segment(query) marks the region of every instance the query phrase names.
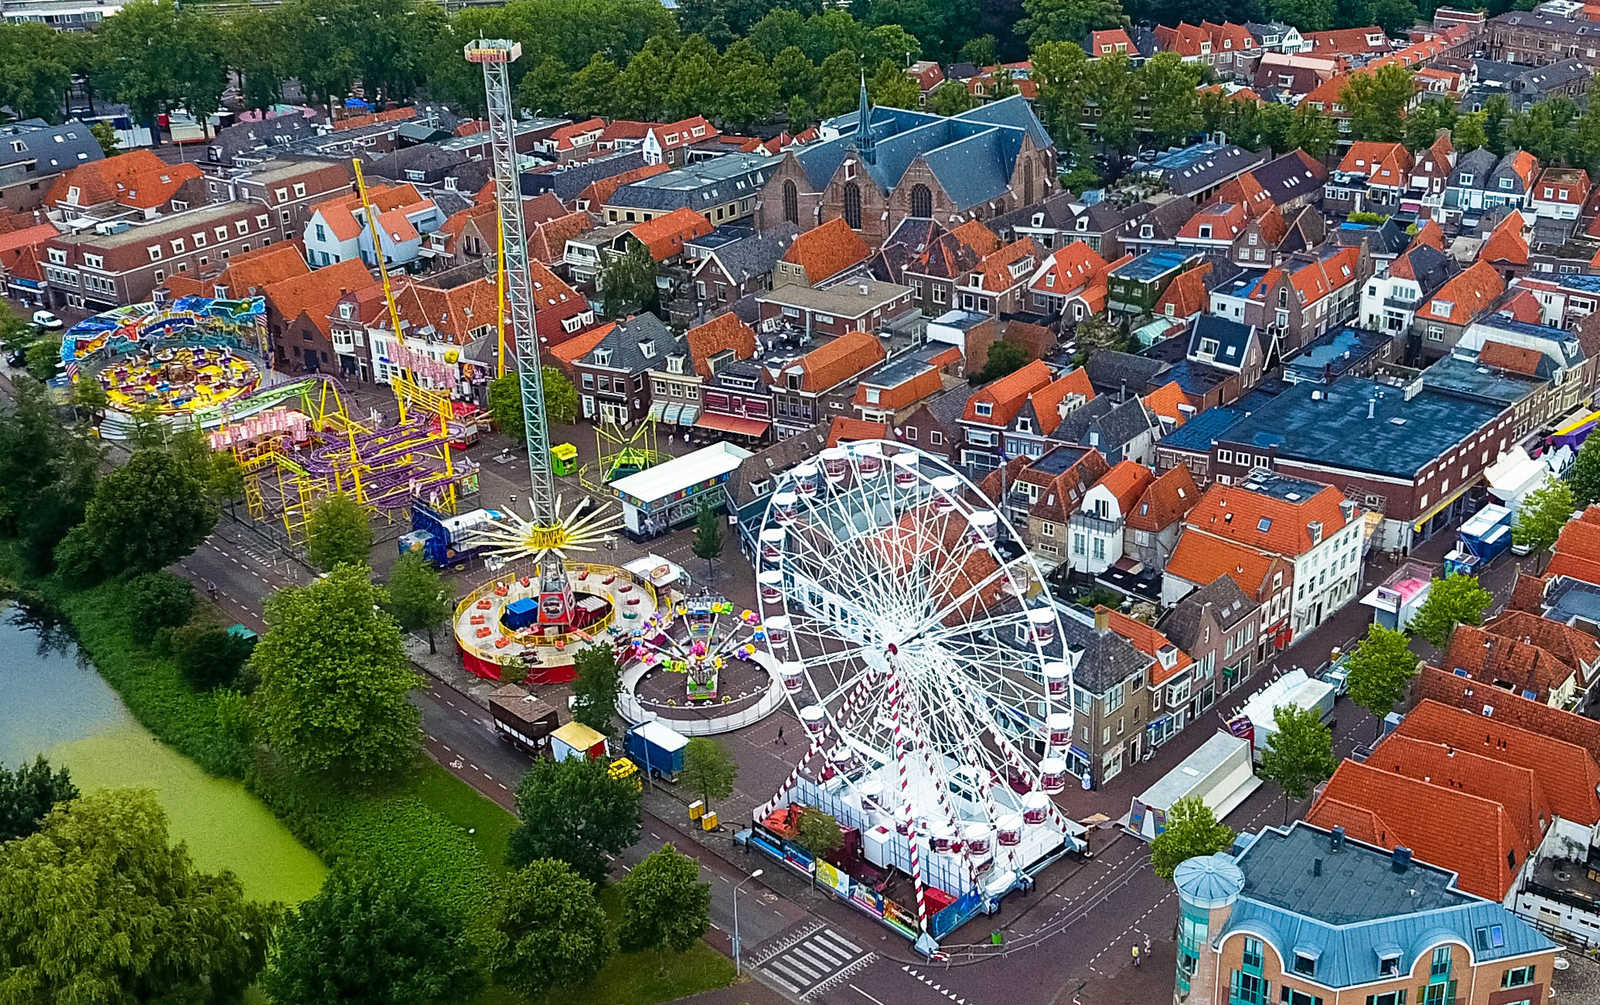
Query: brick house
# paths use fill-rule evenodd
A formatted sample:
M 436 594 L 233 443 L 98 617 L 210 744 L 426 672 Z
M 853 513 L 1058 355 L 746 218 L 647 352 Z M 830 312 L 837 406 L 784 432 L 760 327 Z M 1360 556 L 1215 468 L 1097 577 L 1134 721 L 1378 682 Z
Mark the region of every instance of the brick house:
M 1147 484 L 1130 511 L 1124 514 L 1124 552 L 1134 561 L 1147 568 L 1156 569 L 1165 568 L 1174 547 L 1183 520 L 1199 501 L 1200 491 L 1187 467 L 1180 465 L 1162 473 Z
M 301 239 L 313 205 L 339 193 L 348 192 L 352 181 L 351 171 L 345 162 L 275 160 L 240 173 L 209 175 L 205 180 L 206 191 L 211 202 L 254 202 L 270 207 L 278 241 Z
M 1034 360 L 1013 373 L 991 382 L 971 394 L 960 416 L 960 445 L 957 457 L 961 468 L 980 477 L 999 465 L 1004 430 L 1026 403 L 1031 393 L 1052 382 L 1051 370 L 1043 361 Z
M 651 407 L 649 373 L 665 358 L 675 353 L 687 355 L 686 343 L 653 314 L 645 313 L 612 324 L 602 325 L 552 350 L 552 357 L 571 361 L 570 367 L 579 392 L 581 417 L 599 423 L 613 423 L 627 428 L 645 419 Z
M 835 218 L 796 235 L 782 256 L 773 274 L 772 285 L 798 284 L 815 287 L 855 266 L 864 263 L 872 252 L 859 235 L 841 219 Z
M 43 241 L 45 286 L 41 296 L 49 305 L 98 310 L 147 301 L 167 277 L 183 273 L 199 276 L 226 262 L 233 255 L 272 243 L 276 231 L 269 214 L 257 205 L 235 203 L 218 206 L 209 206 L 158 216 L 146 222 L 106 221 L 88 231 L 60 235 Z
M 915 291 L 911 287 L 869 279 L 852 279 L 820 290 L 795 284 L 782 284 L 755 296 L 759 317 L 773 328 L 787 327 L 816 336 L 838 336 L 854 331 L 877 331 L 882 324 L 915 308 Z
M 1090 487 L 1100 481 L 1109 469 L 1103 455 L 1091 448 L 1068 444 L 1054 444 L 1043 456 L 1010 458 L 1003 469 L 997 468 L 984 477 L 980 487 L 985 494 L 1003 506 L 1008 517 L 1023 533 L 1025 542 L 1046 569 L 1054 568 L 1066 560 L 1068 544 L 1068 524 Z
M 335 373 L 344 368 L 339 353 L 332 340 L 332 318 L 340 301 L 347 294 L 361 291 L 375 285 L 375 280 L 359 260 L 350 260 L 319 270 L 279 280 L 265 287 L 269 343 L 274 357 L 274 366 L 288 372 L 312 372 Z
M 1244 592 L 1233 578 L 1224 575 L 1187 596 L 1164 616 L 1158 625 L 1171 641 L 1194 660 L 1197 687 L 1193 688 L 1188 718 L 1192 722 L 1202 710 L 1211 706 L 1215 700 L 1235 690 L 1251 677 L 1258 664 L 1254 659 L 1258 649 L 1256 635 L 1259 624 L 1259 605 Z
M 848 393 L 833 402 L 823 402 L 825 398 L 885 360 L 885 349 L 875 336 L 864 331 L 852 331 L 823 344 L 794 359 L 770 362 L 763 365 L 774 406 L 775 435 L 782 437 L 802 430 L 832 416 L 828 410 L 832 405 L 842 412 Z
M 1367 278 L 1374 272 L 1365 244 L 1325 250 L 1313 256 L 1295 256 L 1279 268 L 1270 269 L 1250 293 L 1243 322 L 1267 334 L 1269 363 L 1276 364 L 1319 336 L 1353 318 L 1359 309 L 1360 295 Z
M 1149 661 L 1144 675 L 1148 692 L 1149 718 L 1143 737 L 1144 750 L 1150 750 L 1160 746 L 1183 729 L 1186 724 L 1208 709 L 1215 699 L 1213 686 L 1211 701 L 1202 705 L 1202 699 L 1207 693 L 1193 658 L 1177 646 L 1160 630 L 1119 612 L 1100 606 L 1096 611 L 1097 618 L 1105 617 L 1111 630 L 1125 639 Z
M 701 422 L 703 384 L 725 363 L 751 359 L 755 352 L 754 332 L 731 311 L 686 331 L 682 351 L 670 351 L 650 369 L 651 398 L 650 417 L 670 425 L 697 426 L 716 429 Z
M 169 165 L 148 149 L 139 149 L 101 160 L 92 160 L 65 171 L 54 180 L 44 199 L 45 208 L 72 217 L 89 216 L 98 219 L 126 218 L 136 220 L 198 207 L 207 201 L 200 168 L 192 163 Z
M 9 212 L 30 212 L 41 207 L 55 179 L 62 173 L 83 164 L 102 159 L 102 150 L 86 124 L 74 119 L 61 125 L 49 126 L 34 122 L 9 124 L 0 128 L 0 209 Z

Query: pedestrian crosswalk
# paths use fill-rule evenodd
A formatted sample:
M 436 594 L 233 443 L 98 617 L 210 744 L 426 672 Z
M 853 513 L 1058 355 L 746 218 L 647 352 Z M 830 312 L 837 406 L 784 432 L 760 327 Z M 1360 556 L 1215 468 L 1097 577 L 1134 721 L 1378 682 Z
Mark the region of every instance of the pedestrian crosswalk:
M 810 999 L 865 968 L 878 958 L 876 953 L 865 950 L 840 932 L 816 923 L 778 940 L 752 963 L 752 968 L 760 970 L 767 980 L 779 988 L 803 1000 Z

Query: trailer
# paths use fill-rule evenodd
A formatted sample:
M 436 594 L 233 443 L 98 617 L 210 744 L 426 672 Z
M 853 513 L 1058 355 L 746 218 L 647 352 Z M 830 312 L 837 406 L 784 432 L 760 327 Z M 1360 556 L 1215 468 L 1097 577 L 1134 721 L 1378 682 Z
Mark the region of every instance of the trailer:
M 1249 740 L 1220 730 L 1176 767 L 1132 800 L 1126 829 L 1141 840 L 1150 841 L 1165 830 L 1167 814 L 1179 799 L 1197 796 L 1221 821 L 1261 785 L 1254 773 Z
M 1336 695 L 1335 685 L 1324 680 L 1310 677 L 1304 669 L 1294 668 L 1284 673 L 1252 696 L 1228 723 L 1228 732 L 1252 741 L 1253 759 L 1258 763 L 1269 738 L 1277 732 L 1274 712 L 1278 707 L 1289 706 L 1302 710 L 1315 709 L 1321 721 L 1328 723 L 1333 718 Z
M 577 721 L 570 721 L 550 733 L 551 753 L 555 760 L 560 761 L 579 759 L 586 760 L 604 759 L 607 755 L 607 742 L 604 735 Z
M 537 755 L 549 750 L 550 736 L 559 726 L 559 717 L 556 709 L 514 684 L 506 684 L 489 694 L 490 709 L 496 734 L 503 740 L 527 753 Z
M 674 782 L 683 768 L 687 740 L 684 736 L 658 720 L 649 720 L 630 728 L 625 735 L 625 747 L 627 755 L 642 769 L 657 777 Z
M 411 508 L 413 530 L 399 538 L 399 553 L 419 552 L 432 564 L 440 568 L 454 566 L 476 557 L 482 546 L 470 543 L 470 531 L 489 521 L 501 519 L 503 515 L 498 510 L 480 508 L 453 516 L 442 514 L 419 501 L 413 501 Z

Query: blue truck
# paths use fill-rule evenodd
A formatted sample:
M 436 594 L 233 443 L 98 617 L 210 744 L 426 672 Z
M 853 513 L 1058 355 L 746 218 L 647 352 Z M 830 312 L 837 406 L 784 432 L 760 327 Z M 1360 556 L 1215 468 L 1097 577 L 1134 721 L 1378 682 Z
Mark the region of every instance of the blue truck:
M 688 741 L 684 736 L 658 720 L 649 720 L 626 730 L 624 748 L 627 755 L 639 768 L 659 778 L 674 781 L 683 768 L 685 749 Z
M 480 508 L 452 516 L 444 515 L 417 500 L 412 503 L 412 531 L 400 537 L 398 545 L 401 554 L 419 552 L 432 564 L 440 568 L 456 566 L 477 556 L 482 547 L 470 543 L 470 531 L 481 524 L 502 518 L 502 514 L 497 510 Z

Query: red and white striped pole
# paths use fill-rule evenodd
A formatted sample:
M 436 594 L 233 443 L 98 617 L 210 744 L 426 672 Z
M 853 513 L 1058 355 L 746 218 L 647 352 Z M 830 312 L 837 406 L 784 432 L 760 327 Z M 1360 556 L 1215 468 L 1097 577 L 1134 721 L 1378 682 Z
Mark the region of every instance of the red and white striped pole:
M 904 733 L 902 723 L 902 704 L 903 698 L 898 672 L 892 669 L 889 683 L 893 730 L 893 740 L 899 774 L 904 823 L 908 842 L 912 875 L 917 904 L 919 927 L 925 935 L 928 930 L 927 908 L 916 831 L 910 798 Z

